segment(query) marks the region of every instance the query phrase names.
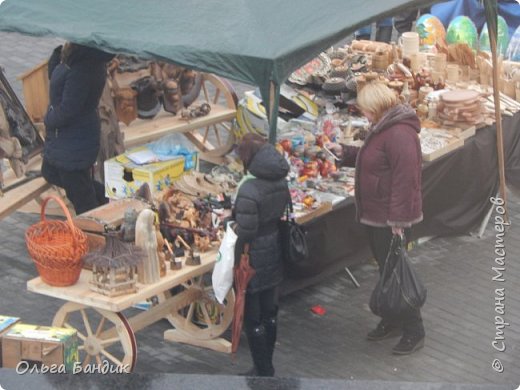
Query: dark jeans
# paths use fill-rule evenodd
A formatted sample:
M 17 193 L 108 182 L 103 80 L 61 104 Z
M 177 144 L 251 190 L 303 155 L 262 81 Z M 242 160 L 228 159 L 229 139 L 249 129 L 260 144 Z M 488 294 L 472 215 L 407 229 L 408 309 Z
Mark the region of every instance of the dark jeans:
M 244 313 L 244 323 L 246 330 L 260 326 L 264 322 L 272 318 L 276 318 L 278 309 L 278 288 L 274 288 L 265 290 L 255 293 L 247 293 L 246 295 Z
M 54 166 L 44 159 L 42 165 L 42 175 L 49 184 L 55 185 L 64 189 L 67 197 L 72 203 L 75 209 L 77 215 L 97 207 L 108 202 L 104 193 L 104 185 L 94 180 L 91 168 L 69 171 Z
M 393 235 L 392 231 L 390 227 L 377 227 L 367 226 L 368 237 L 371 250 L 378 264 L 380 275 L 382 274 L 392 239 Z M 405 333 L 414 334 L 420 334 L 424 335 L 424 331 L 420 309 L 414 311 L 405 318 L 383 318 L 383 321 L 390 325 L 402 326 Z M 410 237 L 410 229 L 405 229 L 405 240 L 407 241 L 406 237 Z M 389 267 L 393 267 L 395 264 L 388 264 Z

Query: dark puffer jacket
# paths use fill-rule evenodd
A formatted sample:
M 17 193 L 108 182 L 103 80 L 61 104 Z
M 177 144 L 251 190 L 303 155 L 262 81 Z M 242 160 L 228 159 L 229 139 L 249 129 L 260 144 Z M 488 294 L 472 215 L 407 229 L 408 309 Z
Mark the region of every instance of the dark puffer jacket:
M 100 142 L 100 122 L 97 111 L 98 104 L 106 81 L 106 63 L 114 56 L 99 50 L 78 45 L 65 63 L 56 64 L 55 58 L 60 53 L 55 51 L 49 63 L 50 85 L 50 105 L 45 117 L 46 135 L 44 151 L 44 158 L 56 167 L 66 170 L 78 170 L 88 168 L 94 164 L 99 150 Z
M 237 262 L 242 252 L 244 243 L 250 243 L 250 264 L 257 272 L 248 285 L 248 292 L 252 293 L 275 287 L 283 280 L 282 250 L 279 228 L 279 222 L 284 213 L 290 197 L 286 179 L 289 169 L 287 162 L 279 152 L 270 144 L 265 144 L 253 158 L 249 166 L 249 172 L 256 178 L 245 181 L 239 189 L 235 203 L 234 216 L 237 223 L 236 231 L 238 236 L 235 251 Z
M 361 148 L 344 147 L 342 165 L 352 166 L 355 161 L 356 169 L 356 189 L 355 193 L 357 213 L 357 220 L 365 225 L 384 227 L 385 226 L 408 227 L 421 221 L 423 217 L 422 208 L 421 176 L 422 160 L 421 148 L 418 134 L 420 130 L 420 122 L 411 106 L 399 105 L 387 111 L 378 123 L 373 126 Z

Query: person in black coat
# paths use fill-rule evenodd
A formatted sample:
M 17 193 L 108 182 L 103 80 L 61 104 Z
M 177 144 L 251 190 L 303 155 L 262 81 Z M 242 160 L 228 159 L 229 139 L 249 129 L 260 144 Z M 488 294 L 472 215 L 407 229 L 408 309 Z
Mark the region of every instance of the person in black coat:
M 96 49 L 72 43 L 67 43 L 62 47 L 56 48 L 49 61 L 50 93 L 49 91 L 50 104 L 44 120 L 46 131 L 42 169 L 42 175 L 49 183 L 64 188 L 67 196 L 74 206 L 76 213 L 80 214 L 106 202 L 103 185 L 93 179 L 92 168 L 98 155 L 100 144 L 100 122 L 97 109 L 106 80 L 106 63 L 112 59 L 113 55 Z
M 247 134 L 239 146 L 237 152 L 243 163 L 246 175 L 239 185 L 233 212 L 236 223 L 235 231 L 238 237 L 234 255 L 238 261 L 246 243 L 250 244 L 249 252 L 251 265 L 256 271 L 247 288 L 244 315 L 244 326 L 254 364 L 254 370 L 249 372 L 248 375 L 267 376 L 274 376 L 272 360 L 277 331 L 278 293 L 277 288 L 283 278 L 282 249 L 279 222 L 285 211 L 290 198 L 286 177 L 289 171 L 288 163 L 280 153 L 260 136 L 253 134 Z

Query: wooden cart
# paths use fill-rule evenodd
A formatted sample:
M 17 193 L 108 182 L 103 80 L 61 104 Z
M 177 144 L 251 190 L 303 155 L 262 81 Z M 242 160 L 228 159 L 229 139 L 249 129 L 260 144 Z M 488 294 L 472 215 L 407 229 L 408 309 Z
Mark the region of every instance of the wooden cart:
M 78 330 L 80 359 L 83 364 L 102 364 L 104 360 L 126 371 L 132 371 L 136 363 L 137 349 L 135 332 L 163 319 L 167 319 L 174 328 L 164 331 L 164 339 L 207 348 L 222 352 L 230 352 L 231 348 L 230 342 L 220 337 L 231 324 L 235 299 L 233 289 L 228 295 L 223 305 L 218 304 L 212 296 L 211 275 L 216 256 L 215 250 L 201 255 L 201 266 L 183 266 L 181 270 L 168 270 L 166 275 L 159 282 L 148 285 L 138 285 L 139 289 L 137 293 L 111 298 L 89 290 L 91 272 L 83 269 L 78 284 L 68 287 L 53 287 L 46 284 L 38 277 L 29 281 L 26 288 L 30 291 L 67 301 L 57 312 L 52 322 L 53 326 L 74 328 Z M 135 314 L 136 309 L 130 310 L 134 305 L 149 299 L 155 303 L 147 310 Z
M 201 93 L 196 103 L 209 103 L 212 111 L 206 116 L 187 121 L 162 110 L 153 120 L 136 120 L 128 126 L 120 124 L 124 136 L 125 148 L 135 147 L 156 140 L 165 135 L 173 133 L 181 133 L 196 146 L 200 153 L 201 159 L 217 164 L 223 163 L 225 155 L 230 152 L 236 140 L 234 130 L 237 104 L 238 100 L 233 88 L 227 81 L 211 74 L 203 73 Z M 48 103 L 47 61 L 19 77 L 23 83 L 24 93 L 27 112 L 34 123 L 42 122 Z M 39 177 L 8 192 L 3 196 L 0 205 L 0 220 L 30 201 L 37 198 L 51 187 L 43 178 Z M 41 163 L 41 156 L 35 156 L 27 165 L 27 170 L 39 170 Z M 11 171 L 5 175 L 4 182 L 6 186 L 14 184 L 25 178 L 16 179 Z

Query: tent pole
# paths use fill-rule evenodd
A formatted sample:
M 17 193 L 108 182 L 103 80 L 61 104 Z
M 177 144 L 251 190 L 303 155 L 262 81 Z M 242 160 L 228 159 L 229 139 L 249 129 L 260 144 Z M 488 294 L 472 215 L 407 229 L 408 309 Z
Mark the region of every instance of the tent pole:
M 505 216 L 506 221 L 509 221 L 507 209 L 506 189 L 505 168 L 504 151 L 503 140 L 502 121 L 500 103 L 499 74 L 497 52 L 497 24 L 496 1 L 485 1 L 487 23 L 490 43 L 493 67 L 493 72 L 492 76 L 493 80 L 493 89 L 495 113 L 496 122 L 497 140 L 498 167 L 499 169 L 499 193 L 504 202 Z
M 280 88 L 274 81 L 270 81 L 269 86 L 269 99 L 268 110 L 269 136 L 269 142 L 274 145 L 276 142 L 277 120 L 278 118 L 278 109 L 280 92 Z

